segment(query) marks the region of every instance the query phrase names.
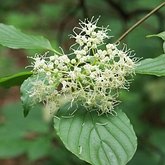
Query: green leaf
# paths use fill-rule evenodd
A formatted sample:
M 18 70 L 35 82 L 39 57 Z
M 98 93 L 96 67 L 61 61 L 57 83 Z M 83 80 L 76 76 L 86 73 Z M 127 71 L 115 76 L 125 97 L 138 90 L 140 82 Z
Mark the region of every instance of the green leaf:
M 20 90 L 21 94 L 21 100 L 23 105 L 24 113 L 24 117 L 26 117 L 31 109 L 33 109 L 35 103 L 34 102 L 32 98 L 30 97 L 28 91 L 29 93 L 32 89 L 32 84 L 37 78 L 35 74 L 34 76 L 32 76 L 25 80 L 21 86 Z
M 163 39 L 165 42 L 165 31 L 158 34 L 148 35 L 146 36 L 148 37 L 159 37 Z
M 151 58 L 145 59 L 139 62 L 139 65 L 137 66 L 135 71 L 137 72 L 135 73 L 144 74 L 152 75 L 161 76 L 165 76 L 165 54 L 161 55 L 155 58 Z
M 42 74 L 33 75 L 24 81 L 20 88 L 21 96 L 21 100 L 23 105 L 24 113 L 25 118 L 28 115 L 29 111 L 33 109 L 39 102 L 43 102 L 45 98 L 45 102 L 46 101 L 46 97 L 47 95 L 42 92 L 40 92 L 41 86 L 39 86 L 40 81 L 44 83 L 45 86 L 48 85 L 48 81 L 46 81 L 45 74 L 42 73 Z M 38 92 L 36 97 L 30 97 L 30 94 L 34 94 L 32 93 L 36 92 L 36 86 L 38 86 L 37 92 Z M 52 93 L 54 90 L 54 86 L 52 86 L 51 91 Z M 34 86 L 35 83 L 35 88 Z
M 157 131 L 154 130 L 150 138 L 152 144 L 154 145 L 161 150 L 161 153 L 162 151 L 164 155 L 165 154 L 165 150 L 164 143 L 165 134 L 164 129 L 160 130 L 155 130 Z
M 19 112 L 22 110 L 22 106 L 20 102 L 16 102 L 18 103 L 7 104 L 1 107 L 1 113 L 2 119 L 4 118 L 5 120 L 0 120 L 0 158 L 4 159 L 23 155 L 23 154 L 28 156 L 28 158 L 35 159 L 40 158 L 43 156 L 47 156 L 51 154 L 52 150 L 50 152 L 51 146 L 51 134 L 49 137 L 48 132 L 50 135 L 49 123 L 48 123 L 43 120 L 43 116 L 41 106 L 36 106 L 34 112 L 30 114 L 30 118 L 23 118 L 21 113 Z
M 40 137 L 34 140 L 29 143 L 28 154 L 28 156 L 29 160 L 33 161 L 39 159 L 43 157 L 49 156 L 52 148 L 50 147 L 52 147 L 51 144 L 51 138 L 48 136 L 42 136 L 44 137 Z
M 48 132 L 49 128 L 45 121 L 43 119 L 43 113 L 42 106 L 39 105 L 35 106 L 33 110 L 34 110 L 33 113 L 30 113 L 28 118 L 23 118 L 23 114 L 19 112 L 22 110 L 22 106 L 21 102 L 16 103 L 8 104 L 1 108 L 2 112 L 2 117 L 3 115 L 5 119 L 3 123 L 3 124 L 0 123 L 0 125 L 2 125 L 0 128 L 0 139 L 9 139 L 13 140 L 15 138 L 25 137 L 28 133 L 32 132 L 36 132 L 38 134 L 44 134 Z M 12 131 L 8 132 L 10 131 L 8 130 L 14 130 Z
M 18 156 L 24 153 L 26 149 L 26 144 L 23 140 L 19 139 L 8 140 L 4 139 L 0 139 L 0 158 L 6 159 L 9 158 Z
M 10 76 L 2 77 L 0 79 L 0 86 L 3 87 L 8 88 L 14 86 L 18 86 L 22 84 L 22 82 L 30 76 L 33 74 L 30 72 L 21 72 Z
M 6 25 L 1 23 L 0 26 L 0 44 L 7 47 L 15 49 L 44 49 L 54 51 L 54 50 L 51 45 L 49 41 L 45 38 L 41 36 L 36 36 L 28 35 L 24 33 L 22 33 L 18 28 L 17 30 L 14 26 L 8 25 Z
M 163 32 L 162 32 L 158 34 L 149 35 L 146 37 L 159 37 L 163 39 L 165 41 L 165 31 Z M 163 49 L 165 53 L 165 42 L 163 44 Z
M 81 159 L 86 161 L 91 164 L 96 165 L 125 165 L 133 156 L 136 150 L 137 144 L 137 139 L 131 124 L 129 120 L 125 114 L 121 111 L 117 111 L 117 116 L 108 115 L 104 115 L 98 116 L 97 112 L 93 111 L 89 112 L 83 107 L 79 105 L 73 104 L 70 109 L 70 103 L 62 107 L 58 112 L 54 119 L 54 126 L 57 133 L 60 138 L 68 150 L 69 150 Z

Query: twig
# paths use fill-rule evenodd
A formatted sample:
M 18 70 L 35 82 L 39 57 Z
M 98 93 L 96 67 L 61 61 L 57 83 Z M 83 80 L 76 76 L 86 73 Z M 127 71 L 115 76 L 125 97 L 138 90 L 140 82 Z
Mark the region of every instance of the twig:
M 143 22 L 148 18 L 154 13 L 158 10 L 165 5 L 165 2 L 162 3 L 158 6 L 155 8 L 149 13 L 137 22 L 131 27 L 120 37 L 118 38 L 120 39 L 116 39 L 118 40 L 114 43 L 117 43 L 121 41 L 123 39 L 132 31 Z
M 150 28 L 151 29 L 158 32 L 163 31 L 164 27 L 164 22 L 161 20 L 164 20 L 164 16 L 163 13 L 162 13 L 158 11 L 153 14 L 157 17 L 158 25 L 159 23 L 158 29 L 154 29 L 154 27 Z M 148 13 L 152 10 L 146 9 L 139 9 L 135 10 L 129 13 L 130 17 L 130 19 L 132 19 L 137 16 L 140 15 L 144 14 L 143 15 L 149 14 Z

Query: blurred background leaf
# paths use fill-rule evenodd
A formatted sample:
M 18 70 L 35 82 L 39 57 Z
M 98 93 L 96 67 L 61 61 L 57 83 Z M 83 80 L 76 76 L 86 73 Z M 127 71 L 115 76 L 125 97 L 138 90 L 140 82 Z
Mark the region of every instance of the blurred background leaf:
M 0 122 L 0 163 L 4 162 L 4 159 L 8 159 L 20 157 L 23 159 L 21 162 L 23 164 L 30 162 L 35 164 L 39 163 L 42 165 L 49 164 L 70 165 L 78 163 L 83 165 L 84 163 L 70 153 L 63 147 L 54 134 L 53 124 L 44 120 L 43 111 L 44 111 L 41 106 L 35 107 L 34 111 L 30 114 L 28 118 L 24 118 L 21 112 L 22 110 L 22 105 L 18 102 L 16 103 L 7 105 L 2 107 Z M 14 159 L 13 162 L 14 165 Z

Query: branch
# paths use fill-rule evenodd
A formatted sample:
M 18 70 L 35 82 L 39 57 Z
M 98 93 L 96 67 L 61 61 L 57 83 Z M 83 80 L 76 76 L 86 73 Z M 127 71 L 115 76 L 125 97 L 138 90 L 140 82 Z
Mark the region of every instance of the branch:
M 114 43 L 117 43 L 121 41 L 123 39 L 132 31 L 137 27 L 148 18 L 154 13 L 159 10 L 159 9 L 165 5 L 165 2 L 162 3 L 158 6 L 155 8 L 149 13 L 137 22 L 131 27 L 120 37 L 118 38 L 120 39 L 116 39 L 118 40 Z
M 163 31 L 164 29 L 164 22 L 162 20 L 164 19 L 164 15 L 160 12 L 158 11 L 153 14 L 157 17 L 158 25 L 159 23 L 158 27 L 159 25 L 157 32 Z M 131 20 L 132 18 L 137 16 L 139 15 L 143 15 L 142 14 L 144 15 L 150 12 L 152 10 L 146 9 L 138 9 L 136 10 L 135 10 L 129 13 L 130 17 Z

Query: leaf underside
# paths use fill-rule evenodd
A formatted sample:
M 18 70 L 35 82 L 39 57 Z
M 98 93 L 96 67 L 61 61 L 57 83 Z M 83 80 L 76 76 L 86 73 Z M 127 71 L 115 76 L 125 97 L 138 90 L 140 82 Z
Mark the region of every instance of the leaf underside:
M 158 37 L 162 39 L 163 41 L 164 39 L 163 46 L 163 50 L 165 54 L 165 31 L 162 32 L 157 34 L 150 35 L 146 36 L 150 38 L 151 37 Z
M 20 88 L 21 95 L 21 99 L 23 107 L 24 117 L 26 117 L 28 115 L 29 111 L 33 109 L 34 105 L 33 99 L 29 96 L 29 93 L 32 89 L 32 85 L 33 87 L 32 83 L 36 80 L 36 76 L 32 76 L 30 77 L 23 82 Z
M 91 164 L 96 165 L 124 165 L 131 159 L 135 152 L 137 145 L 137 141 L 136 136 L 128 118 L 121 110 L 117 112 L 117 116 L 108 115 L 104 115 L 98 116 L 96 111 L 91 112 L 87 111 L 84 107 L 75 104 L 69 109 L 70 103 L 61 108 L 57 114 L 54 119 L 54 126 L 57 133 L 68 150 L 69 150 L 81 159 L 86 161 Z
M 146 37 L 159 37 L 163 39 L 165 42 L 165 31 L 157 34 L 149 35 Z
M 42 75 L 33 75 L 31 76 L 23 82 L 20 88 L 21 95 L 21 99 L 23 107 L 24 113 L 24 117 L 26 117 L 28 115 L 29 111 L 30 111 L 35 108 L 35 107 L 40 101 L 34 97 L 34 98 L 30 96 L 31 95 L 29 94 L 34 92 L 34 82 L 35 84 L 36 80 L 38 81 L 42 81 L 44 80 L 44 76 Z

